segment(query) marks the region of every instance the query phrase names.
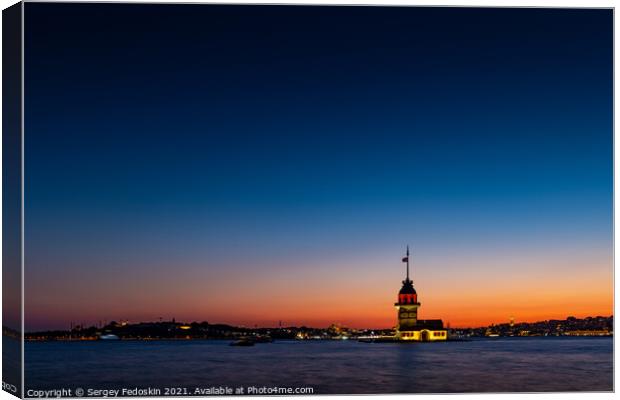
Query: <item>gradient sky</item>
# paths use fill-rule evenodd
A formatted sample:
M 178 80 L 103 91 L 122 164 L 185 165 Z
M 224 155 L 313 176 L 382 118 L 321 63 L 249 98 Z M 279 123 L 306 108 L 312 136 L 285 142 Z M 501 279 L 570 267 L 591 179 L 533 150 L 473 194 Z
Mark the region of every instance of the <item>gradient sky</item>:
M 420 318 L 440 318 L 456 327 L 533 320 L 613 314 L 612 211 L 612 10 L 508 9 L 69 4 L 26 3 L 26 65 L 26 190 L 26 330 L 68 328 L 70 324 L 126 319 L 139 321 L 176 318 L 251 326 L 299 325 L 326 326 L 335 321 L 351 327 L 391 327 L 396 319 L 393 304 L 405 273 L 401 259 L 406 243 L 413 247 L 413 278 L 421 303 Z

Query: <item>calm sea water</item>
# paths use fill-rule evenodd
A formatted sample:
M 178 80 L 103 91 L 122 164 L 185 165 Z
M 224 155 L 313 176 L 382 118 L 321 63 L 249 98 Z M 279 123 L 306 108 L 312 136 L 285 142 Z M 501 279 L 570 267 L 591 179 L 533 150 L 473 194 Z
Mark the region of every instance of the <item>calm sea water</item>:
M 465 392 L 613 391 L 613 342 L 611 338 L 565 338 L 503 338 L 474 340 L 466 342 L 400 344 L 390 343 L 361 343 L 354 341 L 279 341 L 248 347 L 230 347 L 227 341 L 155 341 L 149 342 L 127 341 L 105 342 L 26 342 L 26 389 L 85 388 L 185 387 L 190 388 L 226 385 L 231 387 L 248 386 L 313 387 L 315 394 L 412 393 Z

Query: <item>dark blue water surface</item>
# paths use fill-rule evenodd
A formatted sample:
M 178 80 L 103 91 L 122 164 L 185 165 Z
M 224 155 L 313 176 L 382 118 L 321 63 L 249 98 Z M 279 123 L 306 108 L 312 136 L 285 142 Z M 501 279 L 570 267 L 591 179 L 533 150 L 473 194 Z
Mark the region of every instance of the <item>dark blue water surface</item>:
M 504 338 L 475 340 L 462 342 L 400 344 L 394 343 L 361 343 L 354 341 L 279 341 L 248 347 L 231 347 L 227 341 L 126 341 L 104 342 L 26 342 L 26 389 L 87 388 L 101 389 L 147 387 L 185 387 L 190 389 L 224 385 L 232 387 L 249 386 L 312 387 L 315 394 L 327 394 L 472 392 L 613 391 L 613 342 L 611 338 Z

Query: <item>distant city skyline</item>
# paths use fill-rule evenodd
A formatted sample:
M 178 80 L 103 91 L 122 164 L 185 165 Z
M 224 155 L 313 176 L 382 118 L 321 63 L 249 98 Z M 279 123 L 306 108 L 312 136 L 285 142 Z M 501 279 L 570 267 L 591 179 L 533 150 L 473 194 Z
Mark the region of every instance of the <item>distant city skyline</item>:
M 467 8 L 76 4 L 25 3 L 25 330 L 66 329 L 70 322 L 93 324 L 103 320 L 157 321 L 160 317 L 251 326 L 304 325 L 320 327 L 336 322 L 353 328 L 394 326 L 396 294 L 406 273 L 401 261 L 407 243 L 412 247 L 411 275 L 421 303 L 420 319 L 441 319 L 452 327 L 480 326 L 509 321 L 533 321 L 613 314 L 613 147 L 613 12 L 605 9 Z
M 338 333 L 347 330 L 365 335 L 375 331 L 377 335 L 391 336 L 396 328 L 374 328 L 370 327 L 362 328 L 351 328 L 341 324 L 333 323 L 328 326 L 316 327 L 303 325 L 297 326 L 283 323 L 276 326 L 237 326 L 210 321 L 183 321 L 163 318 L 157 321 L 101 321 L 95 325 L 81 324 L 72 323 L 68 329 L 33 332 L 27 332 L 27 338 L 37 340 L 49 340 L 53 338 L 71 338 L 70 334 L 80 337 L 76 332 L 84 332 L 84 339 L 90 340 L 104 332 L 121 329 L 129 336 L 148 337 L 177 337 L 204 338 L 211 330 L 211 335 L 216 335 L 219 330 L 228 328 L 228 333 L 238 328 L 258 332 L 272 330 L 276 333 L 286 331 L 294 336 L 296 331 L 308 329 L 313 330 L 330 330 Z M 459 336 L 457 331 L 468 330 L 484 331 L 490 333 L 501 333 L 507 336 L 527 336 L 531 333 L 537 336 L 556 336 L 560 335 L 587 336 L 602 336 L 613 335 L 613 316 L 590 316 L 583 318 L 570 316 L 566 318 L 527 322 L 509 321 L 483 326 L 459 327 L 446 327 L 450 335 Z M 279 338 L 292 338 L 287 334 Z M 176 327 L 171 331 L 170 326 Z

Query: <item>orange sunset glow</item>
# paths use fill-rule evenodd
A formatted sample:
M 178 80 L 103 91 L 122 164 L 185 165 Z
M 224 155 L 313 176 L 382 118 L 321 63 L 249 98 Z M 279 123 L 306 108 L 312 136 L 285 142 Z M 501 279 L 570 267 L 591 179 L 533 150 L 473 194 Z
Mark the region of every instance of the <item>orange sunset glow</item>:
M 41 323 L 53 323 L 61 312 L 69 316 L 67 320 L 94 323 L 105 320 L 149 321 L 161 318 L 231 324 L 242 326 L 276 326 L 281 322 L 288 326 L 311 326 L 324 327 L 335 322 L 355 328 L 388 328 L 394 325 L 396 295 L 405 272 L 397 254 L 393 257 L 377 255 L 351 260 L 336 259 L 337 263 L 299 262 L 293 274 L 283 265 L 272 267 L 273 273 L 266 273 L 266 268 L 245 269 L 241 275 L 233 268 L 228 268 L 216 276 L 205 269 L 185 269 L 186 273 L 148 279 L 130 273 L 120 283 L 114 276 L 100 274 L 97 288 L 77 284 L 78 277 L 52 283 L 58 293 L 67 291 L 84 300 L 77 302 L 61 296 L 36 304 L 31 301 L 26 306 L 42 310 Z M 418 261 L 413 256 L 412 275 L 421 304 L 420 318 L 439 318 L 452 327 L 473 327 L 506 322 L 512 316 L 519 322 L 603 315 L 613 314 L 613 294 L 611 257 L 595 253 L 567 257 L 539 254 L 521 255 L 513 254 L 510 258 L 462 259 L 453 256 L 433 257 L 421 253 Z M 107 295 L 111 287 L 116 295 Z

